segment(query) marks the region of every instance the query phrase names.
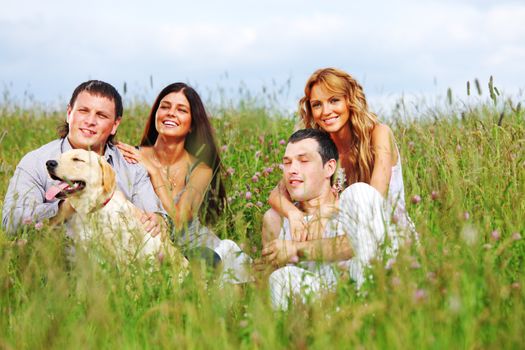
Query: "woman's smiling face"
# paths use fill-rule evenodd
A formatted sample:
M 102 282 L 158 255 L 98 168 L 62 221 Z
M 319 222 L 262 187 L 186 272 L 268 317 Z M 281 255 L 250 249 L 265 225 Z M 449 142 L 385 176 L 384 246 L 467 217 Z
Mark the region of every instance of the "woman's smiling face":
M 177 92 L 173 92 L 165 96 L 160 103 L 156 113 L 156 128 L 159 134 L 159 135 L 185 137 L 191 130 L 191 125 L 192 121 L 190 103 L 182 91 Z
M 332 133 L 337 132 L 343 128 L 347 123 L 349 119 L 349 109 L 344 95 L 335 93 L 328 90 L 320 84 L 315 84 L 312 88 L 309 101 L 314 121 L 320 127 L 327 132 Z

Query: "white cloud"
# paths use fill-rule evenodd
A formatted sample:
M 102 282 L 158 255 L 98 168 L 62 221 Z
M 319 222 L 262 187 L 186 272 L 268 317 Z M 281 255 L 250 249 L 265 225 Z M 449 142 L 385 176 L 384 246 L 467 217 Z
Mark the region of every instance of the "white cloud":
M 102 2 L 98 0 L 74 5 L 67 1 L 41 2 L 21 1 L 10 4 L 10 10 L 0 12 L 0 77 L 24 88 L 30 83 L 36 95 L 45 99 L 68 94 L 72 86 L 84 79 L 96 77 L 120 84 L 124 81 L 146 84 L 150 74 L 160 83 L 189 79 L 200 86 L 214 86 L 222 81 L 223 72 L 228 72 L 235 85 L 241 79 L 254 89 L 274 78 L 283 81 L 292 75 L 292 99 L 300 94 L 303 82 L 314 69 L 324 66 L 337 66 L 350 72 L 363 82 L 368 94 L 393 94 L 405 91 L 426 93 L 436 91 L 435 77 L 442 92 L 449 86 L 462 89 L 467 80 L 494 75 L 497 82 L 511 90 L 523 87 L 525 47 L 525 27 L 521 24 L 525 15 L 525 3 L 503 1 L 418 1 L 414 0 L 361 2 L 275 1 L 260 3 L 228 1 L 203 5 L 197 2 L 183 5 L 168 1 L 146 3 L 135 1 Z

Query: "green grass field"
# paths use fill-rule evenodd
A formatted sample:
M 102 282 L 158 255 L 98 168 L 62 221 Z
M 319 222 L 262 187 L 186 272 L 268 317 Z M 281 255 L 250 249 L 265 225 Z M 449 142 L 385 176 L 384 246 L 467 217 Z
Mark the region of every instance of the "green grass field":
M 182 284 L 173 283 L 169 265 L 153 271 L 138 264 L 119 269 L 107 262 L 79 254 L 77 262 L 71 266 L 65 258 L 63 231 L 29 223 L 15 239 L 0 231 L 0 349 L 47 348 L 179 348 L 187 349 L 242 348 L 296 348 L 329 349 L 333 348 L 384 349 L 516 349 L 525 347 L 525 112 L 510 101 L 489 101 L 471 107 L 456 102 L 408 116 L 400 107 L 387 122 L 393 129 L 402 157 L 408 209 L 421 237 L 421 245 L 408 247 L 400 253 L 396 263 L 389 269 L 378 263 L 373 268 L 374 278 L 359 296 L 350 282 L 341 282 L 336 292 L 308 305 L 297 304 L 288 312 L 276 312 L 271 309 L 266 280 L 262 279 L 242 287 L 219 287 L 212 277 L 197 268 Z M 295 119 L 281 116 L 273 109 L 242 102 L 232 107 L 213 107 L 214 124 L 222 153 L 230 207 L 215 229 L 220 236 L 236 240 L 254 257 L 260 254 L 261 215 L 268 209 L 267 196 L 280 177 L 279 163 L 285 148 L 279 140 L 286 140 L 294 127 Z M 6 101 L 0 106 L 0 199 L 4 197 L 8 181 L 21 157 L 29 151 L 54 139 L 56 127 L 66 113 L 46 110 L 37 105 L 24 109 Z M 132 143 L 138 142 L 148 110 L 145 104 L 133 103 L 127 109 L 118 135 L 120 140 Z M 246 192 L 252 193 L 251 200 L 246 200 Z M 259 171 L 258 182 L 251 180 Z

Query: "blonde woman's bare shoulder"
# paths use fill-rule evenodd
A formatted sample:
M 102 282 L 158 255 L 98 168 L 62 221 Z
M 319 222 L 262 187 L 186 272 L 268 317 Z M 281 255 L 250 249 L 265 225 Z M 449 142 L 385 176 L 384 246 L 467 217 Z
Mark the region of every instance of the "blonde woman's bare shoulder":
M 388 139 L 389 138 L 393 138 L 393 134 L 391 129 L 388 125 L 380 123 L 377 123 L 372 130 L 372 137 L 375 138 L 384 138 Z
M 395 138 L 391 129 L 387 124 L 378 123 L 372 131 L 372 144 L 376 149 L 380 149 L 385 151 L 390 154 L 393 164 L 397 164 L 398 155 L 397 148 L 395 144 Z

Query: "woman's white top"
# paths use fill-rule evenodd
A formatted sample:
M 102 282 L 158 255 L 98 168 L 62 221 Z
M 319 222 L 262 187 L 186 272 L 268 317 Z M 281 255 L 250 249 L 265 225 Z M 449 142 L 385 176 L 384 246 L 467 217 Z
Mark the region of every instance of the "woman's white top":
M 393 166 L 388 191 L 386 203 L 387 207 L 387 211 L 391 214 L 391 222 L 397 224 L 398 228 L 402 231 L 400 235 L 408 237 L 412 234 L 417 241 L 417 233 L 414 224 L 410 218 L 406 209 L 405 195 L 401 161 L 401 157 L 396 145 L 396 150 L 398 153 L 398 159 L 396 165 Z

